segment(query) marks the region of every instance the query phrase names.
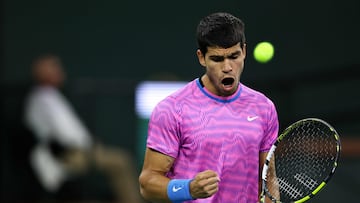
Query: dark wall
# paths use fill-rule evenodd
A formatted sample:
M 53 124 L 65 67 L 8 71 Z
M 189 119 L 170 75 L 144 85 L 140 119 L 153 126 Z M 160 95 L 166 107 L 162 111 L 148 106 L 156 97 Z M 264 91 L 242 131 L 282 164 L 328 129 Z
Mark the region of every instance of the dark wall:
M 182 80 L 190 80 L 202 74 L 203 69 L 199 65 L 196 59 L 195 29 L 200 18 L 214 11 L 228 11 L 242 18 L 246 22 L 247 45 L 247 55 L 245 71 L 242 79 L 244 83 L 267 94 L 277 105 L 282 129 L 297 119 L 310 116 L 324 118 L 337 128 L 340 134 L 348 136 L 359 136 L 360 122 L 358 115 L 360 111 L 360 94 L 358 90 L 360 86 L 360 60 L 358 52 L 360 45 L 360 29 L 358 25 L 360 18 L 360 1 L 355 0 L 281 1 L 241 1 L 237 0 L 213 1 L 100 1 L 93 0 L 61 1 L 48 1 L 44 0 L 32 1 L 20 0 L 16 1 L 2 0 L 2 46 L 3 50 L 0 81 L 3 98 L 1 103 L 3 124 L 14 123 L 18 117 L 14 114 L 20 111 L 22 94 L 29 84 L 29 65 L 34 57 L 40 53 L 51 52 L 58 54 L 62 57 L 68 76 L 68 81 L 65 91 L 94 134 L 107 143 L 123 147 L 134 153 L 136 149 L 136 118 L 134 114 L 134 88 L 139 81 L 153 78 L 162 73 L 170 73 Z M 271 41 L 275 47 L 275 58 L 267 64 L 260 64 L 254 61 L 252 53 L 256 43 L 265 40 Z M 6 164 L 11 164 L 9 152 L 9 128 L 2 128 L 1 134 L 2 152 Z
M 133 89 L 137 82 L 162 72 L 172 73 L 180 79 L 189 80 L 201 74 L 203 70 L 199 65 L 195 57 L 196 45 L 194 36 L 198 19 L 213 11 L 229 11 L 242 18 L 246 24 L 248 54 L 243 81 L 271 96 L 280 103 L 289 99 L 289 94 L 293 94 L 293 85 L 300 86 L 305 92 L 307 88 L 314 89 L 312 85 L 306 85 L 304 79 L 311 80 L 317 85 L 317 80 L 328 80 L 325 86 L 330 85 L 328 94 L 333 94 L 339 91 L 332 91 L 334 83 L 343 83 L 340 87 L 359 86 L 358 67 L 360 63 L 358 53 L 360 30 L 358 26 L 360 2 L 355 0 L 339 1 L 307 1 L 295 2 L 279 1 L 275 2 L 267 1 L 248 2 L 234 1 L 203 1 L 190 2 L 146 1 L 95 1 L 51 2 L 43 0 L 37 1 L 10 1 L 4 0 L 3 5 L 2 43 L 4 52 L 0 78 L 2 84 L 13 84 L 26 83 L 29 79 L 29 65 L 33 57 L 42 52 L 55 52 L 63 58 L 68 74 L 67 88 L 72 96 L 82 100 L 82 94 L 107 89 L 111 96 L 102 95 L 95 99 L 100 109 L 98 113 L 108 111 L 102 108 L 115 108 L 114 116 L 106 116 L 99 121 L 94 119 L 93 124 L 97 134 L 106 134 L 113 138 L 118 130 L 112 127 L 115 123 L 124 123 L 126 134 L 135 134 L 128 123 L 133 121 L 127 117 L 117 113 L 132 108 L 132 99 Z M 252 56 L 253 49 L 257 42 L 269 39 L 275 46 L 276 52 L 273 61 L 265 65 L 255 62 Z M 283 112 L 290 112 L 286 109 L 282 110 L 282 105 L 278 105 L 282 118 L 289 120 L 301 110 L 294 109 L 291 115 Z M 348 93 L 334 98 L 339 100 L 351 100 L 354 96 Z M 82 81 L 86 80 L 98 89 L 86 88 Z M 319 103 L 334 102 L 333 97 Z M 305 108 L 316 109 L 318 104 L 314 105 Z M 302 96 L 296 100 L 308 100 Z M 327 90 L 315 91 L 322 94 Z M 118 87 L 112 87 L 115 82 Z M 281 90 L 285 86 L 290 88 Z M 349 82 L 348 75 L 352 76 Z M 355 97 L 358 101 L 358 93 Z
M 2 81 L 13 82 L 27 79 L 27 70 L 29 63 L 33 56 L 46 51 L 51 51 L 61 54 L 67 65 L 71 78 L 86 77 L 106 77 L 128 78 L 139 80 L 155 72 L 164 71 L 172 72 L 186 79 L 192 78 L 197 73 L 202 71 L 195 59 L 195 52 L 196 48 L 194 36 L 197 23 L 200 18 L 213 11 L 229 11 L 242 18 L 246 22 L 247 41 L 248 45 L 247 78 L 251 79 L 255 77 L 270 78 L 274 77 L 281 78 L 289 74 L 317 69 L 325 69 L 334 68 L 344 65 L 359 63 L 357 50 L 360 43 L 358 37 L 360 33 L 358 25 L 360 3 L 354 0 L 336 1 L 312 1 L 308 0 L 299 2 L 277 1 L 225 1 L 221 4 L 217 1 L 176 2 L 160 1 L 108 1 L 104 2 L 96 1 L 51 2 L 43 0 L 33 1 L 13 1 L 5 0 L 3 8 L 3 44 L 5 61 L 1 76 Z M 274 43 L 276 50 L 276 56 L 273 62 L 265 66 L 255 63 L 251 55 L 254 45 L 261 40 L 269 40 Z

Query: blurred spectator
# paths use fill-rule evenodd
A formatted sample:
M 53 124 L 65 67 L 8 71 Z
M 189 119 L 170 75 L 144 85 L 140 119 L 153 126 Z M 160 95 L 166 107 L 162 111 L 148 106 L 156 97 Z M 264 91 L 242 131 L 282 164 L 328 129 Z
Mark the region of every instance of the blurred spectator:
M 35 84 L 29 93 L 25 105 L 25 124 L 35 137 L 36 143 L 30 154 L 30 164 L 39 182 L 46 191 L 55 195 L 66 182 L 76 177 L 88 174 L 89 170 L 94 168 L 104 174 L 109 179 L 112 191 L 118 202 L 131 203 L 137 203 L 142 201 L 138 191 L 135 169 L 133 165 L 131 157 L 123 150 L 116 148 L 110 148 L 94 140 L 94 138 L 79 118 L 75 111 L 63 94 L 61 93 L 60 89 L 65 79 L 65 75 L 59 56 L 49 54 L 43 55 L 35 59 L 32 65 L 33 77 Z

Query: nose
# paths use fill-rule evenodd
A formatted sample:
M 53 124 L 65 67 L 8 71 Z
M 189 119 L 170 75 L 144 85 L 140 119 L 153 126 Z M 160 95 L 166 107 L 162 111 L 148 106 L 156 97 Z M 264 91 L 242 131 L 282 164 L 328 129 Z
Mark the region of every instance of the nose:
M 225 59 L 223 64 L 222 71 L 226 73 L 227 73 L 232 71 L 232 67 L 229 59 Z

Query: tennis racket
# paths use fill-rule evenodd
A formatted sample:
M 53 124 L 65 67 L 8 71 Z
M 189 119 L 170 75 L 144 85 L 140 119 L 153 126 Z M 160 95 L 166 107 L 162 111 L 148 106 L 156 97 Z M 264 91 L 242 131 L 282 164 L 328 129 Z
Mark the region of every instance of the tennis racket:
M 278 137 L 276 141 L 270 149 L 263 167 L 262 176 L 262 192 L 260 198 L 260 203 L 269 202 L 292 202 L 299 203 L 307 201 L 318 193 L 327 183 L 333 175 L 337 167 L 341 148 L 340 138 L 335 129 L 326 122 L 317 118 L 307 118 L 298 121 L 292 124 L 283 131 Z

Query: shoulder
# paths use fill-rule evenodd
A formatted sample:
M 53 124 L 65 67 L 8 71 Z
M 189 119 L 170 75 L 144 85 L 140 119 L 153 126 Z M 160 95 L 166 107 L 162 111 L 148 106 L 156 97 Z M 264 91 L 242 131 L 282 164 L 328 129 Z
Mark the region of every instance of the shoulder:
M 188 103 L 192 103 L 196 91 L 197 85 L 195 80 L 183 84 L 185 85 L 181 87 L 170 94 L 160 101 L 155 107 L 154 112 L 160 113 L 158 112 L 160 111 L 166 111 L 167 113 L 171 112 L 179 114 L 184 105 Z
M 47 107 L 51 107 L 56 103 L 57 103 L 64 99 L 63 98 L 61 94 L 57 89 L 50 87 L 35 87 L 28 93 L 27 97 L 26 102 L 28 105 L 42 106 L 42 108 Z
M 184 101 L 184 99 L 190 99 L 192 94 L 193 95 L 194 95 L 194 91 L 196 91 L 197 87 L 196 81 L 194 80 L 187 83 L 184 83 L 184 85 L 167 96 L 158 104 L 165 103 L 174 103 L 172 104 L 178 103 L 182 101 Z
M 241 97 L 244 99 L 248 99 L 247 100 L 259 103 L 267 103 L 273 105 L 273 101 L 266 95 L 264 93 L 249 87 L 241 83 L 242 89 Z
M 194 93 L 198 88 L 197 85 L 196 80 L 193 80 L 189 82 L 185 84 L 184 85 L 184 86 L 175 91 L 173 94 L 169 95 L 169 97 L 178 98 L 186 98 L 190 95 Z

